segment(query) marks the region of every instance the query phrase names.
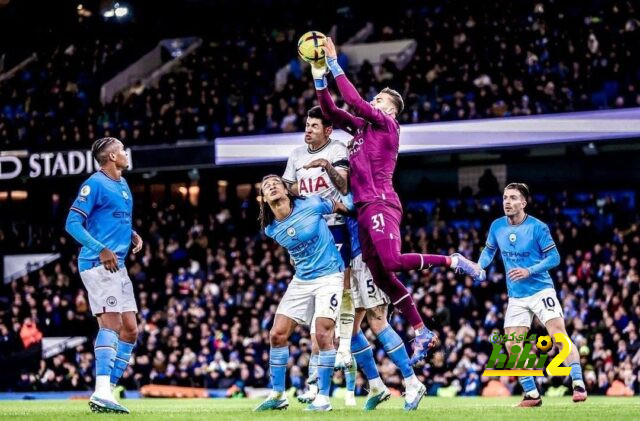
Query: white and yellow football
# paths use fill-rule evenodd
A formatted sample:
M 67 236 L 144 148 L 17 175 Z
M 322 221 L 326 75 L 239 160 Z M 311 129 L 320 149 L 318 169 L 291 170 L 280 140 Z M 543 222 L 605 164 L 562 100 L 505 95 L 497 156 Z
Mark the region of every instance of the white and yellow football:
M 326 38 L 324 34 L 318 31 L 309 31 L 300 37 L 298 44 L 298 54 L 303 60 L 312 64 L 320 65 L 324 63 L 325 55 L 324 51 L 322 48 L 325 44 Z

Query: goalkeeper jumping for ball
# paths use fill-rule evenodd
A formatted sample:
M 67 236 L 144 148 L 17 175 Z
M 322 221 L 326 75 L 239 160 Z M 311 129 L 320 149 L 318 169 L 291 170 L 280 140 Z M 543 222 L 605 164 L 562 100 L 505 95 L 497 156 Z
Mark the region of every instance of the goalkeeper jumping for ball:
M 402 207 L 398 196 L 393 187 L 392 180 L 398 154 L 400 126 L 395 117 L 402 111 L 404 105 L 401 95 L 393 89 L 384 88 L 370 103 L 362 99 L 337 62 L 337 53 L 331 38 L 327 38 L 324 48 L 326 63 L 311 65 L 318 100 L 324 113 L 336 125 L 354 136 L 349 145 L 350 182 L 358 215 L 359 233 L 363 257 L 372 274 L 375 284 L 388 295 L 393 303 L 411 323 L 416 335 L 411 363 L 415 364 L 426 357 L 430 349 L 437 345 L 438 339 L 424 324 L 409 292 L 393 272 L 426 269 L 433 265 L 449 267 L 478 279 L 483 272 L 479 265 L 457 253 L 450 256 L 412 253 L 401 254 L 401 236 L 399 226 L 402 214 Z M 337 107 L 328 92 L 326 75 L 329 70 L 332 74 L 341 95 L 352 111 L 348 112 Z

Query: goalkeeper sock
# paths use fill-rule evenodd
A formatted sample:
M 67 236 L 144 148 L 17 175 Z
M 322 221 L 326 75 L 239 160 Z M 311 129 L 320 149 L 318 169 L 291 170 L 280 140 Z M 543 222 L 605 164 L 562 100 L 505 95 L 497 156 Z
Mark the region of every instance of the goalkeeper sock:
M 271 377 L 272 389 L 276 392 L 285 392 L 285 384 L 286 368 L 289 357 L 289 348 L 287 346 L 277 348 L 271 347 L 270 351 L 269 362 Z
M 344 350 L 349 350 L 351 346 L 355 312 L 354 304 L 352 298 L 352 293 L 350 289 L 343 289 L 340 318 L 340 330 L 339 328 L 340 340 L 339 349 Z
M 330 350 L 321 350 L 319 354 L 318 373 L 318 381 L 319 395 L 323 395 L 327 397 L 330 395 L 331 383 L 334 369 L 336 353 L 335 348 Z
M 408 378 L 414 375 L 414 371 L 410 363 L 410 360 L 405 345 L 400 337 L 390 325 L 389 325 L 378 334 L 378 339 L 382 344 L 387 354 L 395 364 L 401 371 L 403 378 Z
M 136 343 L 130 343 L 120 340 L 119 340 L 113 369 L 110 376 L 110 383 L 115 386 L 121 378 L 128 366 L 132 353 Z

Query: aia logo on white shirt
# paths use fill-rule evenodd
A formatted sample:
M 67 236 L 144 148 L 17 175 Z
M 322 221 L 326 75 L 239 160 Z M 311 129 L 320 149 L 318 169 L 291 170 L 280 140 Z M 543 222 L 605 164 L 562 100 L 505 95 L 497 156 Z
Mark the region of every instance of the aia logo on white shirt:
M 320 192 L 325 190 L 329 188 L 329 185 L 324 177 L 325 176 L 320 176 L 316 178 L 301 178 L 298 183 L 299 191 L 301 195 L 307 195 Z

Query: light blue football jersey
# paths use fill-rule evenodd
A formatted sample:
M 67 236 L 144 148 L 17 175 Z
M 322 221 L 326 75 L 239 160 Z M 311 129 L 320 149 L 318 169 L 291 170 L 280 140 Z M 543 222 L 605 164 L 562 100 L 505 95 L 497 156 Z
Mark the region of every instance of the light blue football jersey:
M 304 281 L 311 281 L 323 276 L 344 271 L 344 265 L 331 233 L 323 215 L 333 213 L 333 203 L 316 195 L 303 199 L 294 199 L 292 214 L 281 220 L 275 220 L 265 228 L 265 234 L 273 239 L 287 250 L 294 262 L 296 269 L 295 277 Z
M 517 225 L 510 225 L 506 216 L 496 219 L 491 225 L 486 245 L 490 249 L 499 249 L 504 265 L 506 275 L 512 269 L 519 268 L 528 268 L 538 263 L 544 259 L 544 254 L 556 247 L 547 225 L 533 216 L 526 215 L 524 221 Z M 531 296 L 545 289 L 554 287 L 552 279 L 547 270 L 532 275 L 528 278 L 518 281 L 512 281 L 506 276 L 508 293 L 509 297 L 519 298 Z
M 116 254 L 119 266 L 123 268 L 125 258 L 129 250 L 132 236 L 132 210 L 133 206 L 132 195 L 128 185 L 123 176 L 118 180 L 112 179 L 102 171 L 98 171 L 89 177 L 82 185 L 77 197 L 71 206 L 71 210 L 78 212 L 86 218 L 85 225 L 86 229 L 94 238 Z M 79 271 L 90 269 L 99 259 L 99 253 L 83 246 L 78 257 Z

